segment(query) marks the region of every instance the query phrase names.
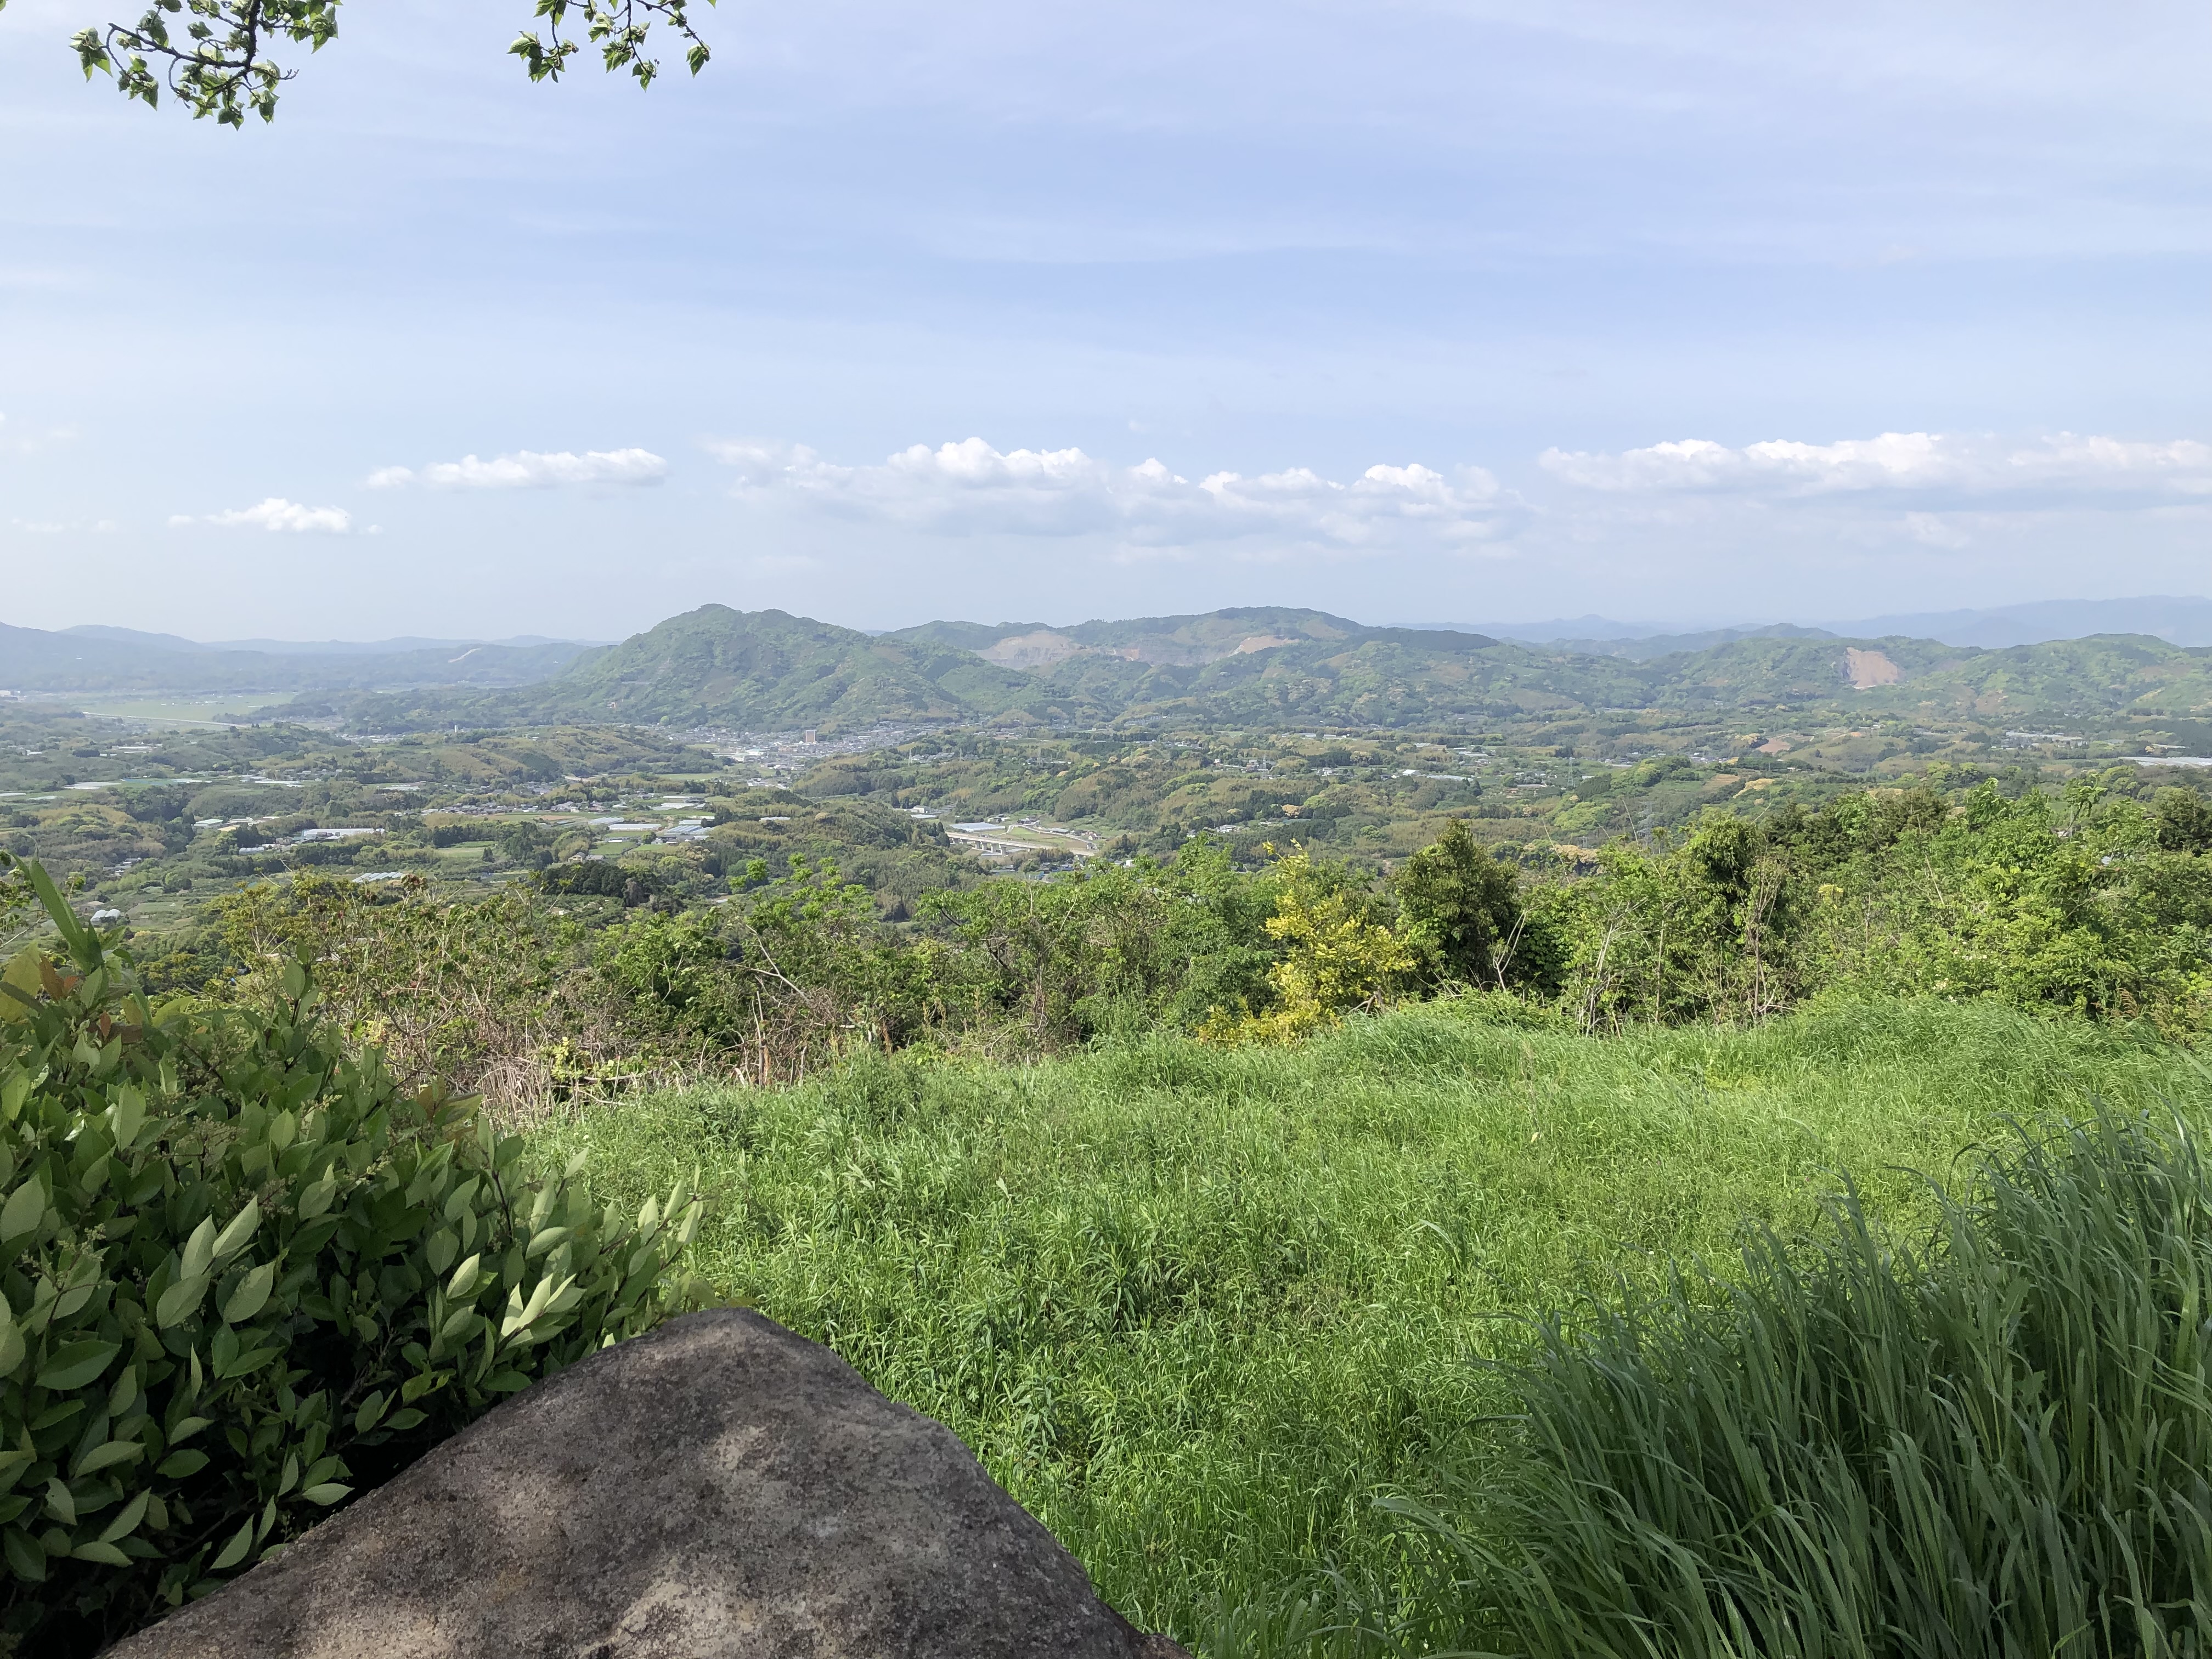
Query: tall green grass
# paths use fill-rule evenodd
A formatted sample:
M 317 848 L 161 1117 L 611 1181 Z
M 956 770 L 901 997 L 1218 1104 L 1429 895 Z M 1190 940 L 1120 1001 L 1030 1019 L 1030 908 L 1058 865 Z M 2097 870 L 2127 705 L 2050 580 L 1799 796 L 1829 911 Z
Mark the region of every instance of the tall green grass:
M 1085 1564 L 1103 1593 L 1132 1618 L 1216 1655 L 1431 1650 L 1462 1644 L 1475 1616 L 1434 1535 L 1376 1507 L 1383 1494 L 1484 1493 L 1507 1466 L 1485 1419 L 1518 1409 L 1515 1383 L 1486 1362 L 1526 1358 L 1534 1316 L 1621 1285 L 1662 1295 L 1676 1260 L 1732 1254 L 1760 1226 L 1788 1235 L 1817 1223 L 1820 1197 L 1849 1171 L 1870 1212 L 1922 1225 L 1936 1218 L 1932 1194 L 1902 1165 L 1942 1172 L 2005 1117 L 2084 1110 L 2094 1097 L 2136 1110 L 2201 1086 L 2189 1060 L 2107 1029 L 2035 1020 L 1996 1008 L 1911 1003 L 1798 1015 L 1753 1031 L 1645 1030 L 1605 1040 L 1479 1023 L 1437 1005 L 1358 1022 L 1295 1049 L 1222 1050 L 1161 1038 L 1024 1069 L 875 1061 L 787 1091 L 700 1090 L 606 1108 L 542 1132 L 549 1157 L 589 1148 L 599 1187 L 637 1194 L 697 1165 L 717 1207 L 701 1240 L 701 1266 L 725 1292 L 836 1348 L 881 1389 L 950 1425 Z
M 1692 1266 L 1656 1292 L 1591 1311 L 1579 1330 L 1546 1321 L 1540 1354 L 1522 1372 L 1529 1463 L 1516 1490 L 1476 1496 L 1477 1534 L 1402 1504 L 1460 1545 L 1499 1603 L 1514 1650 L 1541 1659 L 1935 1659 L 2125 1655 L 2190 1659 L 2212 1650 L 2212 1177 L 2187 1129 L 2106 1112 L 2048 1137 L 2022 1133 L 1984 1158 L 1960 1193 L 1940 1194 L 1935 1228 L 1917 1247 L 1876 1224 L 1849 1194 L 1828 1206 L 1832 1224 L 1808 1248 L 1759 1237 L 1728 1280 Z

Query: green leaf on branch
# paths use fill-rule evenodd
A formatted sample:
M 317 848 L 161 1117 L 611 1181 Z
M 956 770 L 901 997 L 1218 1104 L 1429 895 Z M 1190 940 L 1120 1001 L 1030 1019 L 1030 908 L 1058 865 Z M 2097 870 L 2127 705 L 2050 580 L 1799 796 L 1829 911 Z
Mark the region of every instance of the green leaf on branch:
M 167 1329 L 191 1316 L 208 1287 L 209 1279 L 203 1274 L 183 1279 L 163 1291 L 156 1304 L 155 1316 L 157 1327 Z
M 245 1246 L 259 1225 L 261 1217 L 258 1201 L 250 1198 L 246 1204 L 214 1241 L 213 1259 L 217 1265 L 226 1261 Z
M 216 1236 L 216 1226 L 212 1217 L 204 1218 L 189 1237 L 181 1256 L 181 1278 L 189 1279 L 204 1277 L 213 1261 Z
M 72 1479 L 78 1479 L 121 1463 L 136 1461 L 143 1455 L 144 1448 L 133 1442 L 109 1441 L 94 1449 L 71 1468 Z
M 447 1285 L 447 1293 L 449 1298 L 459 1300 L 471 1297 L 474 1292 L 479 1278 L 482 1259 L 481 1252 L 471 1255 L 455 1269 Z
M 143 1491 L 100 1531 L 100 1542 L 112 1543 L 135 1531 L 148 1512 L 152 1495 L 149 1492 Z
M 252 1547 L 255 1533 L 255 1522 L 250 1517 L 233 1534 L 210 1565 L 211 1571 L 222 1571 L 237 1565 Z
M 37 1540 L 21 1529 L 11 1526 L 7 1528 L 3 1539 L 0 1539 L 0 1553 L 4 1553 L 9 1567 L 17 1578 L 34 1583 L 43 1583 L 46 1577 L 45 1552 Z
M 324 1215 L 331 1206 L 337 1188 L 336 1176 L 327 1175 L 311 1184 L 302 1192 L 296 1212 L 301 1221 L 313 1220 Z
M 46 1202 L 45 1194 L 35 1178 L 24 1180 L 0 1206 L 0 1245 L 25 1236 L 36 1229 L 44 1215 Z
M 222 1306 L 222 1316 L 226 1322 L 235 1325 L 252 1319 L 267 1304 L 274 1281 L 276 1262 L 263 1263 L 251 1270 Z
M 64 1345 L 51 1354 L 34 1381 L 37 1387 L 59 1392 L 70 1391 L 82 1387 L 100 1376 L 120 1351 L 120 1344 L 85 1340 Z

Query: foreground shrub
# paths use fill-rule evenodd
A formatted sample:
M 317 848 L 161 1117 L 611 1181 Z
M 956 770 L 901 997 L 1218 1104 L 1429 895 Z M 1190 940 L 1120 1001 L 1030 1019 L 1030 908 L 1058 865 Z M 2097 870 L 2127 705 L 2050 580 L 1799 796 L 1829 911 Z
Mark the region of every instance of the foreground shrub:
M 325 1018 L 356 1046 L 373 1045 L 404 1082 L 437 1079 L 483 1096 L 495 1109 L 516 1114 L 538 1099 L 560 1071 L 590 1073 L 603 1056 L 606 1021 L 583 981 L 582 933 L 515 886 L 465 902 L 440 902 L 420 875 L 377 887 L 302 872 L 283 884 L 253 884 L 216 902 L 224 944 L 246 970 L 243 990 L 265 997 L 295 961 L 313 962 Z
M 683 1184 L 629 1220 L 594 1208 L 577 1174 L 535 1178 L 520 1168 L 521 1140 L 496 1133 L 469 1100 L 400 1090 L 375 1053 L 349 1060 L 313 1017 L 314 993 L 296 964 L 267 1011 L 147 1003 L 125 958 L 79 924 L 35 867 L 27 873 L 62 934 L 64 961 L 26 950 L 0 975 L 0 1532 L 8 1631 L 40 1654 L 87 1650 L 236 1572 L 513 1391 L 657 1320 L 678 1294 L 670 1269 L 696 1230 L 701 1209 Z
M 2166 1037 L 2196 1043 L 2212 1030 L 2212 862 L 2194 799 L 2163 798 L 2155 809 L 2084 778 L 2055 795 L 2034 788 L 2009 799 L 1992 781 L 1947 792 L 1936 768 L 1917 788 L 1854 792 L 1815 811 L 1795 803 L 1753 818 L 1716 807 L 1675 840 L 1608 842 L 1589 876 L 1539 883 L 1524 894 L 1528 925 L 1519 949 L 1532 979 L 1557 985 L 1559 1000 L 1594 1031 L 1634 1023 L 1753 1022 L 1819 994 L 1990 998 L 2022 1008 L 2145 1024 Z
M 1339 869 L 1316 866 L 1304 851 L 1295 851 L 1278 860 L 1274 913 L 1263 922 L 1266 935 L 1281 944 L 1284 952 L 1267 973 L 1272 1000 L 1256 1013 L 1245 1003 L 1235 1012 L 1217 1007 L 1199 1033 L 1208 1040 L 1226 1042 L 1294 1042 L 1334 1025 L 1351 1012 L 1378 1012 L 1415 968 L 1419 956 L 1389 924 L 1375 896 L 1348 882 Z
M 1552 1323 L 1524 1382 L 1533 1477 L 1491 1519 L 1510 1548 L 1467 1546 L 1530 1656 L 1680 1656 L 1683 1659 L 2201 1655 L 2212 1650 L 2212 1180 L 2189 1135 L 2108 1115 L 1990 1159 L 1968 1199 L 1943 1199 L 1933 1243 L 1915 1250 L 1877 1237 L 1852 1196 L 1832 1204 L 1833 1233 L 1807 1254 L 1765 1239 L 1747 1249 L 1740 1285 L 1697 1272 L 1576 1332 Z

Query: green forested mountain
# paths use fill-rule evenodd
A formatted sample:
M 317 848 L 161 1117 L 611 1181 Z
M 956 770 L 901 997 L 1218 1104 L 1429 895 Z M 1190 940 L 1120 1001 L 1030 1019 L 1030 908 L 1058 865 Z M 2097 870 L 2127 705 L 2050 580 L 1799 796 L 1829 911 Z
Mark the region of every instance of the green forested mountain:
M 1059 711 L 1035 678 L 984 662 L 973 653 L 925 641 L 872 635 L 772 610 L 747 613 L 711 605 L 667 620 L 616 646 L 585 653 L 563 672 L 534 687 L 495 695 L 433 690 L 336 699 L 328 707 L 356 726 L 398 731 L 443 721 L 509 724 L 574 720 L 763 728 L 863 726 L 883 720 L 955 720 L 1033 704 L 1048 719 Z
M 534 712 L 594 719 L 745 725 L 768 719 L 787 725 L 864 722 L 881 719 L 957 719 L 980 710 L 996 712 L 1030 696 L 1038 689 L 1030 678 L 983 661 L 971 652 L 890 636 L 876 636 L 772 610 L 747 613 L 711 605 L 672 618 L 623 643 L 580 659 L 569 671 L 520 699 Z
M 1763 626 L 1723 628 L 1686 633 L 1637 637 L 1568 637 L 1534 642 L 1581 654 L 1621 657 L 1641 661 L 1673 654 L 1703 651 L 1741 639 L 1760 638 L 1832 640 L 1844 637 L 1827 629 L 1781 623 Z
M 2108 635 L 1982 651 L 1960 648 L 1942 669 L 1892 689 L 1885 696 L 1896 706 L 1999 716 L 2015 711 L 2199 714 L 2212 709 L 2212 647 L 2184 647 L 2146 635 Z
M 1061 629 L 1035 623 L 1002 623 L 994 627 L 966 623 L 933 622 L 889 635 L 970 651 L 1000 665 L 1022 669 L 1048 667 L 1086 657 L 1164 665 L 1196 667 L 1225 657 L 1309 641 L 1335 642 L 1383 632 L 1328 613 L 1286 607 L 1235 607 L 1201 615 L 1109 621 L 1095 620 Z

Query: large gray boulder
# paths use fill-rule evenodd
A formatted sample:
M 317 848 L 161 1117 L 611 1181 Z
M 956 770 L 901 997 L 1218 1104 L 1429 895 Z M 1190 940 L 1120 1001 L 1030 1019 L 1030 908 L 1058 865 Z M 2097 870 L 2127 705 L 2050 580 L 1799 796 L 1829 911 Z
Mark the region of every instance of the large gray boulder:
M 1162 1638 L 1141 1636 L 1096 1596 L 1080 1565 L 998 1486 L 949 1430 L 878 1393 L 833 1353 L 746 1310 L 690 1315 L 597 1354 L 519 1395 L 240 1580 L 112 1649 L 115 1659 L 887 1659 L 1165 1658 L 1182 1651 Z

